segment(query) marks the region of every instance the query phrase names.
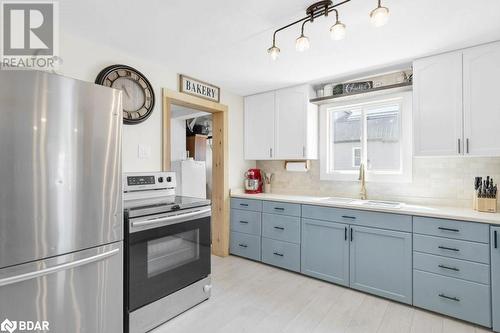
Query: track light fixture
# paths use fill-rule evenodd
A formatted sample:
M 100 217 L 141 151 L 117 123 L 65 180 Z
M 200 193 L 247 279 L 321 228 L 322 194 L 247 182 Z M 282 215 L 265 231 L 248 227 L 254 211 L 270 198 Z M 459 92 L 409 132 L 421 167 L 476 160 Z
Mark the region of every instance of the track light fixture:
M 270 56 L 273 60 L 277 59 L 280 53 L 280 49 L 276 45 L 276 34 L 281 31 L 297 24 L 302 23 L 301 32 L 300 36 L 296 40 L 296 50 L 302 52 L 310 48 L 310 42 L 308 37 L 304 35 L 304 27 L 307 22 L 313 23 L 316 18 L 323 16 L 327 17 L 330 12 L 335 12 L 335 16 L 336 20 L 334 25 L 330 29 L 330 35 L 333 40 L 340 40 L 344 38 L 346 33 L 346 25 L 339 20 L 339 13 L 336 7 L 338 7 L 351 1 L 352 0 L 345 0 L 333 5 L 333 0 L 323 0 L 313 4 L 306 9 L 306 14 L 307 16 L 278 29 L 273 34 L 273 44 L 267 51 Z M 381 5 L 381 0 L 378 0 L 378 5 L 375 9 L 371 11 L 370 16 L 371 21 L 374 26 L 379 27 L 387 23 L 389 12 L 388 8 Z
M 378 7 L 371 11 L 370 16 L 371 21 L 374 26 L 376 27 L 380 27 L 386 24 L 388 20 L 389 14 L 389 10 L 387 7 L 383 7 L 381 4 L 381 0 L 378 0 Z

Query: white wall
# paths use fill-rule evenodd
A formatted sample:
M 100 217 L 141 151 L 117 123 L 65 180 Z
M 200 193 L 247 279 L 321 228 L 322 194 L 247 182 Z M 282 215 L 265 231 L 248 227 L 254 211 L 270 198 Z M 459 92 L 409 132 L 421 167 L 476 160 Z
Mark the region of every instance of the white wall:
M 161 170 L 162 116 L 162 107 L 161 88 L 167 88 L 173 90 L 178 90 L 177 73 L 172 65 L 168 64 L 164 65 L 137 58 L 105 45 L 98 45 L 90 41 L 61 32 L 60 41 L 60 49 L 63 62 L 58 72 L 70 77 L 93 82 L 100 71 L 107 66 L 114 64 L 124 64 L 129 65 L 137 69 L 145 75 L 151 83 L 155 92 L 156 102 L 154 110 L 149 119 L 138 125 L 125 125 L 123 136 L 123 172 L 150 171 L 156 171 Z M 221 96 L 221 102 L 229 107 L 229 149 L 230 155 L 229 172 L 230 187 L 241 187 L 241 180 L 246 169 L 255 166 L 255 162 L 248 162 L 243 160 L 243 98 L 222 89 Z M 151 156 L 147 159 L 139 159 L 137 154 L 138 144 L 149 146 L 151 150 Z M 173 48 L 171 52 L 177 52 Z

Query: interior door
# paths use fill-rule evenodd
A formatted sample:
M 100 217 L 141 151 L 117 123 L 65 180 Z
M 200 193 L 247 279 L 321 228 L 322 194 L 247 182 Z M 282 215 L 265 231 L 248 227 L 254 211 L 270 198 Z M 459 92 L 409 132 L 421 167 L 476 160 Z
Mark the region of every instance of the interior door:
M 347 286 L 349 285 L 349 252 L 348 225 L 344 224 L 310 219 L 302 219 L 301 265 L 301 273 L 335 283 Z
M 493 328 L 495 332 L 500 332 L 500 227 L 491 227 L 491 272 L 492 294 L 492 310 Z
M 7 319 L 19 326 L 19 321 L 39 321 L 41 325 L 47 325 L 49 332 L 78 332 L 123 333 L 123 247 L 121 241 L 113 244 L 48 259 L 10 267 L 0 270 L 0 312 L 2 320 Z
M 284 89 L 276 91 L 276 152 L 276 159 L 302 159 L 306 157 L 306 146 L 307 108 L 308 104 L 307 95 L 303 88 L 298 87 L 294 88 Z
M 464 75 L 463 88 L 465 142 L 465 154 L 487 156 L 500 156 L 500 105 L 498 95 L 498 79 L 500 76 L 500 42 L 489 44 L 468 49 L 463 52 L 463 67 Z
M 276 154 L 275 149 L 275 92 L 269 92 L 261 94 L 245 97 L 244 122 L 244 155 L 246 160 L 268 160 L 274 158 Z
M 415 155 L 426 156 L 453 155 L 462 154 L 464 150 L 463 133 L 462 90 L 462 55 L 459 51 L 417 60 L 414 64 L 413 100 L 414 106 L 413 114 L 414 118 L 414 141 Z
M 350 254 L 350 287 L 356 289 L 405 303 L 412 304 L 412 235 L 409 233 L 355 226 L 351 226 L 349 237 L 351 241 Z

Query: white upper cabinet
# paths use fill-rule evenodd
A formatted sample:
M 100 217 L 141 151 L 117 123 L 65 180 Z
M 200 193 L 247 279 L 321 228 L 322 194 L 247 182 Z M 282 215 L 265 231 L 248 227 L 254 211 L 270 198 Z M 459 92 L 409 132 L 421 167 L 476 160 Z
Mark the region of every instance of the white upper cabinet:
M 276 159 L 317 159 L 317 124 L 318 118 L 317 106 L 313 105 L 309 102 L 310 94 L 308 86 L 300 86 L 276 91 L 276 120 L 275 124 L 276 142 Z
M 318 151 L 318 131 L 318 118 L 317 107 L 309 102 L 311 95 L 310 87 L 305 85 L 251 96 L 245 98 L 245 160 L 286 160 L 317 159 Z
M 462 115 L 462 52 L 455 52 L 418 60 L 414 62 L 413 69 L 414 76 L 413 83 L 414 145 L 415 155 L 427 156 L 440 155 L 456 155 L 463 151 L 463 138 L 462 130 L 463 126 Z
M 415 154 L 420 156 L 451 155 L 500 156 L 500 105 L 497 93 L 497 79 L 500 75 L 500 42 L 498 42 L 422 59 L 414 61 L 414 81 L 413 85 L 414 99 L 414 136 Z
M 275 154 L 275 92 L 269 92 L 267 93 L 245 97 L 244 104 L 244 151 L 245 159 L 250 160 L 263 160 L 272 159 Z
M 498 93 L 498 80 L 500 77 L 500 42 L 464 50 L 463 55 L 463 88 L 464 124 L 465 152 L 470 155 L 493 156 L 500 156 L 500 99 Z

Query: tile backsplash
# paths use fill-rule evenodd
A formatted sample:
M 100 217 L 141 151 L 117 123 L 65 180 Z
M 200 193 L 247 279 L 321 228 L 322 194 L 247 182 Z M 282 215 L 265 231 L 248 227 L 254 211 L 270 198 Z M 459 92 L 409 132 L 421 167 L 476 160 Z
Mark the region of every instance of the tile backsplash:
M 495 183 L 500 182 L 500 157 L 415 157 L 413 161 L 413 179 L 412 183 L 403 184 L 399 183 L 377 183 L 367 182 L 368 199 L 401 201 L 406 203 L 463 207 L 472 207 L 474 176 L 488 176 L 494 177 Z M 324 196 L 359 197 L 360 186 L 358 182 L 320 181 L 320 166 L 319 161 L 311 161 L 311 168 L 307 173 L 293 172 L 287 172 L 284 168 L 284 161 L 257 161 L 257 168 L 273 173 L 272 192 L 282 194 Z

